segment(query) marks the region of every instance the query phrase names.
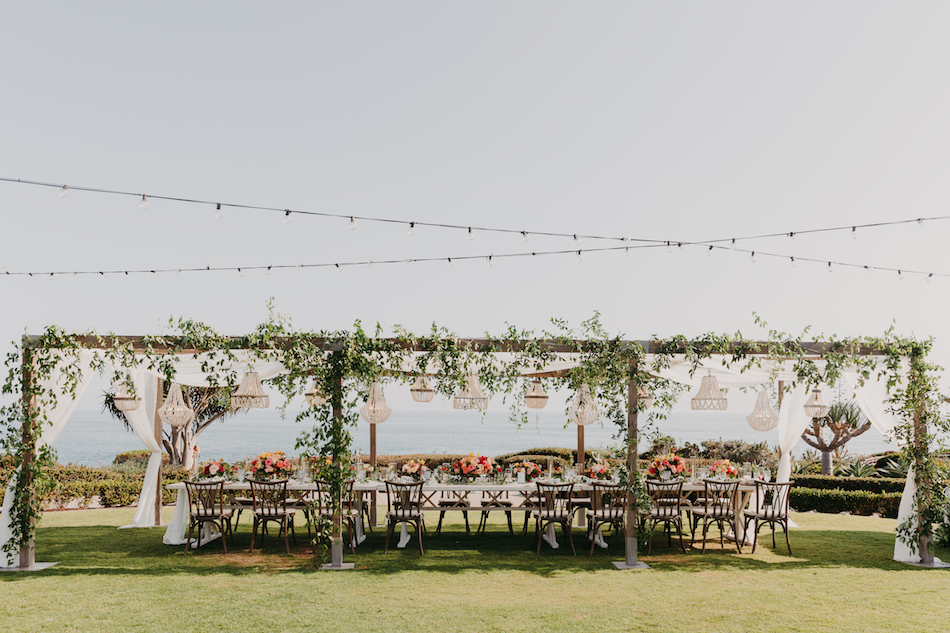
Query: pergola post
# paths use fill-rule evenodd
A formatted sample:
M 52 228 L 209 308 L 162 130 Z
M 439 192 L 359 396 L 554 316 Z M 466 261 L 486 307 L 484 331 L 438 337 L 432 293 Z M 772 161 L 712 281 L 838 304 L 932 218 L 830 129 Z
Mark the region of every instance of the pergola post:
M 637 476 L 638 440 L 638 387 L 636 379 L 637 371 L 637 363 L 634 359 L 629 367 L 627 422 L 627 456 L 628 486 L 632 485 Z M 637 530 L 638 512 L 635 506 L 636 499 L 631 489 L 627 489 L 626 514 L 624 523 L 625 531 L 625 561 L 615 561 L 614 565 L 619 569 L 642 569 L 649 568 L 647 564 L 637 560 L 638 547 L 637 536 Z
M 377 454 L 376 435 L 376 424 L 370 423 L 370 465 L 375 471 L 376 465 Z M 370 525 L 375 527 L 377 524 L 377 493 L 374 489 L 370 494 Z
M 918 396 L 919 400 L 914 409 L 914 444 L 917 451 L 929 452 L 929 447 L 927 441 L 927 423 L 923 418 L 922 411 L 926 397 L 924 376 L 920 366 L 921 360 L 913 355 L 911 359 L 910 383 L 916 383 L 919 390 Z M 922 565 L 934 565 L 931 537 L 925 532 L 929 531 L 919 506 L 917 510 L 918 518 L 918 549 Z M 931 482 L 926 479 L 926 474 L 921 479 L 921 472 L 916 472 L 917 479 L 916 484 L 919 490 L 922 485 L 927 492 L 929 502 L 929 492 L 931 488 Z
M 21 474 L 23 485 L 19 492 L 21 507 L 31 507 L 34 493 L 32 463 L 35 458 L 36 437 L 34 433 L 36 412 L 34 407 L 33 390 L 32 354 L 28 346 L 24 344 L 22 368 L 22 435 Z M 28 543 L 20 546 L 19 557 L 19 568 L 23 570 L 35 570 L 35 536 L 33 530 L 35 526 L 35 518 L 31 512 L 28 518 L 21 516 L 19 519 L 30 532 L 31 536 Z
M 334 486 L 333 493 L 334 508 L 332 518 L 332 529 L 331 562 L 323 566 L 323 570 L 342 570 L 355 568 L 353 563 L 343 564 L 342 512 L 343 490 L 341 486 Z M 332 433 L 335 441 L 343 434 L 343 410 L 342 405 L 343 387 L 342 368 L 335 378 L 336 386 L 332 394 Z M 334 465 L 339 468 L 341 456 L 334 455 Z
M 156 406 L 153 423 L 154 425 L 154 438 L 161 449 L 163 439 L 162 432 L 162 421 L 158 411 L 162 404 L 163 380 L 158 377 L 157 384 Z M 155 502 L 155 520 L 154 524 L 157 528 L 162 525 L 162 470 L 160 465 L 157 477 L 157 482 Z

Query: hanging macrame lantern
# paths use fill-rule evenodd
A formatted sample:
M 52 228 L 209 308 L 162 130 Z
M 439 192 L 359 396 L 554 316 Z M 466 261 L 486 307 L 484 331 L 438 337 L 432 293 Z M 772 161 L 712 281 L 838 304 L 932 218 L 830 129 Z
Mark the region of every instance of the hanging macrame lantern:
M 479 410 L 486 411 L 488 404 L 488 399 L 481 390 L 478 380 L 477 375 L 471 373 L 466 379 L 466 387 L 457 395 L 453 399 L 453 408 L 460 410 Z
M 829 412 L 830 408 L 824 401 L 822 397 L 822 393 L 820 389 L 814 388 L 811 395 L 805 403 L 804 408 L 806 415 L 814 419 L 824 418 Z
M 643 387 L 638 387 L 638 402 L 641 403 L 643 408 L 648 408 L 652 405 L 654 401 L 654 397 L 651 392 Z
M 778 415 L 772 407 L 767 390 L 761 390 L 758 395 L 757 402 L 753 411 L 746 419 L 750 426 L 757 431 L 764 432 L 774 429 L 778 423 Z
M 381 386 L 379 382 L 374 381 L 371 385 L 367 402 L 360 410 L 360 415 L 371 424 L 378 424 L 386 421 L 393 410 L 387 404 L 384 398 Z
M 324 406 L 327 402 L 327 401 L 324 395 L 317 387 L 317 380 L 314 379 L 311 389 L 304 394 L 308 404 L 314 407 Z
M 694 410 L 726 410 L 728 402 L 721 392 L 720 392 L 717 379 L 710 372 L 707 376 L 702 378 L 700 389 L 696 396 L 691 399 L 691 408 Z
M 131 395 L 124 384 L 120 384 L 115 390 L 113 397 L 113 401 L 115 408 L 119 411 L 124 412 L 136 410 L 139 406 L 141 402 L 141 398 L 135 397 Z
M 246 411 L 252 408 L 269 408 L 269 397 L 264 393 L 258 372 L 250 371 L 245 374 L 239 387 L 231 396 L 231 407 L 236 410 L 240 409 Z
M 194 419 L 195 413 L 184 401 L 180 385 L 174 382 L 170 387 L 164 403 L 158 411 L 160 417 L 162 421 L 177 429 L 185 426 Z
M 599 412 L 594 402 L 588 384 L 583 384 L 580 388 L 574 402 L 569 410 L 568 415 L 571 420 L 579 426 L 585 426 L 590 424 L 597 420 L 599 416 Z
M 433 400 L 435 394 L 435 390 L 431 388 L 428 378 L 425 376 L 418 376 L 410 390 L 413 400 L 419 402 L 429 402 Z
M 525 398 L 526 406 L 532 409 L 543 409 L 547 404 L 549 396 L 545 393 L 541 381 L 535 380 L 532 385 L 531 390 L 526 394 Z

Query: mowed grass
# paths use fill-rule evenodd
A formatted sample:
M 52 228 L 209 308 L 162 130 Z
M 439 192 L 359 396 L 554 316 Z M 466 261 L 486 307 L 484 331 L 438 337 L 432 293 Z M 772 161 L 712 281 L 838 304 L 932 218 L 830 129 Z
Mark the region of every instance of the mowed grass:
M 544 545 L 538 558 L 533 534 L 521 535 L 515 513 L 516 535 L 509 535 L 501 513 L 493 516 L 487 535 L 466 534 L 460 515 L 448 513 L 441 537 L 434 534 L 438 515 L 431 515 L 421 557 L 414 539 L 408 548 L 383 554 L 384 530 L 377 528 L 347 561 L 356 562 L 355 571 L 327 572 L 316 569 L 307 551 L 305 527 L 298 522 L 298 545 L 288 557 L 281 539 L 269 534 L 260 553 L 248 554 L 250 528 L 246 514 L 236 535 L 237 546 L 224 556 L 219 541 L 186 556 L 182 548 L 162 545 L 163 528 L 116 530 L 132 520 L 132 508 L 46 513 L 37 531 L 37 561 L 59 561 L 59 565 L 37 573 L 0 573 L 0 620 L 7 630 L 54 631 L 299 631 L 587 631 L 940 631 L 950 629 L 950 571 L 917 568 L 892 562 L 895 520 L 820 514 L 795 514 L 791 537 L 794 556 L 789 556 L 780 533 L 775 552 L 767 535 L 754 555 L 720 547 L 713 529 L 704 555 L 695 547 L 684 554 L 658 533 L 648 570 L 617 571 L 610 562 L 624 557 L 618 541 L 608 533 L 610 548 L 589 554 L 583 530 L 575 530 L 576 558 L 567 546 L 555 551 Z M 950 560 L 949 551 L 938 550 L 937 555 Z

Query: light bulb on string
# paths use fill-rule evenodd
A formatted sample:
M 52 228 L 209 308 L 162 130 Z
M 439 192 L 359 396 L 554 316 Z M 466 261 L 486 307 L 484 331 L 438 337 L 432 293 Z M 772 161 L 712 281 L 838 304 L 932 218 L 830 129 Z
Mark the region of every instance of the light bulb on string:
M 751 254 L 750 259 L 750 263 L 754 263 L 756 262 L 755 251 L 752 251 Z
M 575 247 L 577 247 L 581 245 L 580 241 L 577 235 L 575 233 L 573 236 L 573 242 Z
M 797 267 L 797 263 L 794 257 L 790 257 L 790 264 L 791 268 L 795 268 Z
M 583 261 L 582 252 L 583 251 L 579 250 L 577 252 L 577 261 L 579 262 Z
M 707 248 L 706 256 L 708 257 L 712 255 L 713 250 L 713 246 L 709 246 L 708 250 Z
M 935 274 L 931 273 L 925 278 L 925 282 L 929 283 L 934 275 Z
M 522 236 L 522 241 L 525 242 L 529 241 L 529 237 L 527 231 L 523 231 L 521 232 Z
M 917 223 L 918 228 L 922 228 L 924 225 L 924 219 L 922 218 L 918 218 Z
M 682 243 L 678 243 L 677 245 L 677 249 L 678 251 L 682 251 L 683 247 L 683 245 Z
M 833 270 L 832 263 L 829 261 L 827 265 L 826 271 L 829 273 L 833 273 Z
M 736 240 L 733 238 L 730 245 L 731 250 L 736 250 Z
M 374 263 L 372 260 L 370 260 L 367 265 L 367 268 L 372 268 Z
M 238 268 L 237 271 L 239 275 L 239 277 L 243 277 L 244 275 L 242 270 L 240 269 L 242 268 Z
M 474 237 L 473 232 L 471 227 L 469 227 L 467 233 L 467 241 L 473 241 Z
M 455 266 L 454 265 L 451 258 L 447 258 L 448 265 L 451 267 Z
M 173 271 L 177 274 L 181 272 L 181 269 L 176 269 Z M 73 273 L 74 275 L 76 274 L 74 273 Z
M 624 255 L 625 257 L 629 257 L 630 253 L 630 248 L 628 245 L 624 250 Z
M 667 253 L 672 253 L 672 247 L 671 242 L 667 241 Z
M 404 263 L 406 264 L 410 264 L 411 262 L 412 261 L 408 258 L 406 258 Z
M 487 259 L 487 262 L 489 267 L 493 266 L 493 256 L 491 255 L 489 255 Z
M 289 224 L 291 221 L 291 212 L 288 208 L 288 210 L 285 210 L 285 213 L 283 221 L 284 224 Z
M 414 222 L 410 222 L 409 226 L 408 233 L 409 236 L 413 236 L 415 232 L 415 224 Z
M 356 226 L 355 217 L 351 216 L 349 224 L 349 228 L 352 232 L 352 230 L 356 230 Z
M 851 238 L 852 240 L 856 240 L 857 239 L 857 235 L 856 228 L 854 225 L 852 228 L 851 234 Z
M 269 276 L 271 275 L 271 270 L 272 266 L 269 265 L 266 270 L 266 275 Z
M 149 205 L 149 201 L 148 196 L 143 194 L 141 200 L 140 207 L 144 209 L 148 208 Z
M 874 271 L 873 270 L 870 266 L 865 265 L 863 268 L 864 268 L 866 272 L 870 273 Z
M 216 209 L 214 215 L 215 219 L 221 219 L 223 215 L 223 213 L 221 209 L 221 204 L 217 202 Z
M 59 193 L 59 197 L 64 198 L 68 197 L 68 187 L 64 185 L 61 189 Z
M 904 275 L 902 271 L 902 270 L 898 270 L 898 280 L 902 280 L 904 279 Z
M 789 241 L 794 241 L 795 239 L 795 234 L 794 232 L 790 232 L 789 234 L 788 232 L 788 237 Z

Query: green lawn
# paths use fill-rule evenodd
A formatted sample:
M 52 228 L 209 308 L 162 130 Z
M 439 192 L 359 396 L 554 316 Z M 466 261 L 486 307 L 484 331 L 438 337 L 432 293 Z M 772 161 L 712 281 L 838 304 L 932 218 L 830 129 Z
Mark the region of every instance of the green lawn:
M 782 538 L 775 552 L 768 537 L 752 556 L 710 541 L 705 555 L 693 548 L 685 555 L 658 536 L 647 570 L 617 571 L 609 562 L 623 558 L 613 534 L 607 536 L 611 547 L 588 556 L 582 529 L 575 531 L 577 558 L 566 548 L 535 555 L 533 536 L 509 536 L 499 514 L 486 535 L 467 535 L 458 516 L 436 537 L 434 519 L 424 537 L 425 557 L 412 547 L 383 554 L 383 533 L 379 528 L 357 549 L 355 572 L 316 571 L 305 551 L 306 529 L 298 527 L 299 546 L 291 557 L 284 553 L 282 540 L 268 536 L 262 554 L 247 555 L 250 530 L 245 516 L 238 531 L 236 552 L 223 556 L 219 542 L 189 555 L 160 543 L 164 529 L 115 530 L 132 519 L 133 509 L 48 512 L 37 530 L 37 560 L 61 562 L 42 573 L 1 573 L 0 619 L 8 630 L 93 631 L 250 631 L 444 631 L 777 631 L 946 630 L 950 621 L 950 570 L 924 570 L 892 562 L 894 519 L 814 514 L 795 514 L 799 527 L 790 533 L 795 556 L 788 555 Z M 950 560 L 950 551 L 937 551 L 938 556 Z

